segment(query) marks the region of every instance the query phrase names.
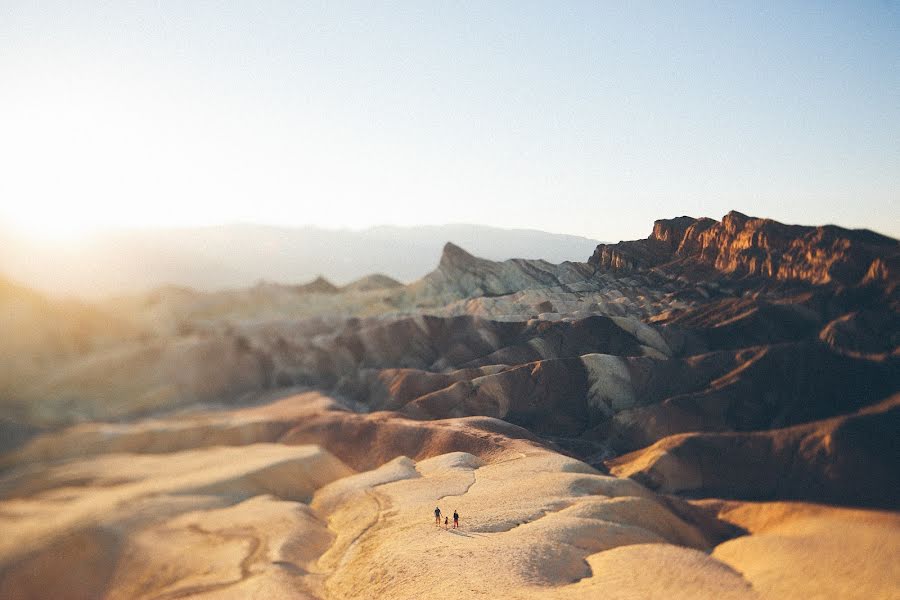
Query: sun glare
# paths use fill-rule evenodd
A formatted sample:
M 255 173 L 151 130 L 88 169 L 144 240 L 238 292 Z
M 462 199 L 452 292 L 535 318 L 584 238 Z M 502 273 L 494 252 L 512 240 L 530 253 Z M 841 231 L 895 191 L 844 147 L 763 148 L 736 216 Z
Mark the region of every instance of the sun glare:
M 113 207 L 103 200 L 116 191 L 122 192 L 121 175 L 125 170 L 127 158 L 126 145 L 131 132 L 120 116 L 120 109 L 84 84 L 73 90 L 59 84 L 42 82 L 33 84 L 39 92 L 14 104 L 5 127 L 5 142 L 0 148 L 0 156 L 7 171 L 0 185 L 0 194 L 6 200 L 0 208 L 0 222 L 23 235 L 44 240 L 73 238 L 110 223 Z
M 97 227 L 88 214 L 80 214 L 68 206 L 49 206 L 42 204 L 18 207 L 10 215 L 8 209 L 3 221 L 14 231 L 20 235 L 40 241 L 67 241 L 82 237 Z

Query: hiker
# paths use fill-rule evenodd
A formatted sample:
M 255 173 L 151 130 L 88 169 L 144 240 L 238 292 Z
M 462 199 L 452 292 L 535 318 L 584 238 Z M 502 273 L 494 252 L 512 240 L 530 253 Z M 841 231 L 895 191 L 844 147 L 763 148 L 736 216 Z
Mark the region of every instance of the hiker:
M 458 513 L 455 509 L 453 515 L 453 528 L 457 530 L 459 522 L 459 517 Z
M 435 519 L 436 526 L 440 526 L 441 511 L 439 507 L 436 507 L 434 511 Z
M 445 517 L 444 520 L 444 527 L 446 531 L 448 528 L 448 517 Z

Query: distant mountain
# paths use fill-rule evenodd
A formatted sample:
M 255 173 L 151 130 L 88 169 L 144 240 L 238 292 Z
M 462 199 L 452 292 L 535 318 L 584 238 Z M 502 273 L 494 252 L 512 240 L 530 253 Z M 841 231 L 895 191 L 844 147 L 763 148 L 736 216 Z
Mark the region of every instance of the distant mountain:
M 321 275 L 339 286 L 373 273 L 381 273 L 406 283 L 417 279 L 432 271 L 439 262 L 444 244 L 451 241 L 486 259 L 539 258 L 556 263 L 569 260 L 582 261 L 597 247 L 597 240 L 534 230 L 506 229 L 475 225 L 454 225 L 409 227 L 381 226 L 359 231 L 300 227 L 296 228 L 243 224 L 226 226 L 148 230 L 119 230 L 101 233 L 72 245 L 40 243 L 7 234 L 3 236 L 3 251 L 0 255 L 0 273 L 30 286 L 49 292 L 92 297 L 142 291 L 162 285 L 188 286 L 202 290 L 245 287 L 261 280 L 289 283 L 305 282 Z

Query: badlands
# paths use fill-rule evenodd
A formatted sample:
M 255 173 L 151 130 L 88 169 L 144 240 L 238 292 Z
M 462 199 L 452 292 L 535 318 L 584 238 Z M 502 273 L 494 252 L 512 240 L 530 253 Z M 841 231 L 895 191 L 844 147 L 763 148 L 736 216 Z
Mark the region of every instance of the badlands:
M 617 598 L 892 599 L 900 596 L 900 295 L 900 242 L 868 231 L 788 225 L 731 212 L 720 221 L 684 217 L 658 221 L 647 239 L 600 245 L 585 262 L 488 261 L 448 242 L 434 272 L 407 286 L 379 274 L 339 287 L 323 279 L 302 285 L 265 284 L 213 293 L 174 286 L 88 304 L 51 298 L 11 282 L 0 282 L 0 562 L 0 599 L 327 598 Z M 459 530 L 434 525 L 434 507 L 461 516 Z

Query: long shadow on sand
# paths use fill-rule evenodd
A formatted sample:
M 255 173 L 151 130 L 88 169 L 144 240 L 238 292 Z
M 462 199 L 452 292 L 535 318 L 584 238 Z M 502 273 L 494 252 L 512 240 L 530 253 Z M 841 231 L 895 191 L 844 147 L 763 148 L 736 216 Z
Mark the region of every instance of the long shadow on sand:
M 479 537 L 487 537 L 487 534 L 471 533 L 466 533 L 460 530 L 452 530 L 452 529 L 448 532 L 455 535 L 472 538 Z

